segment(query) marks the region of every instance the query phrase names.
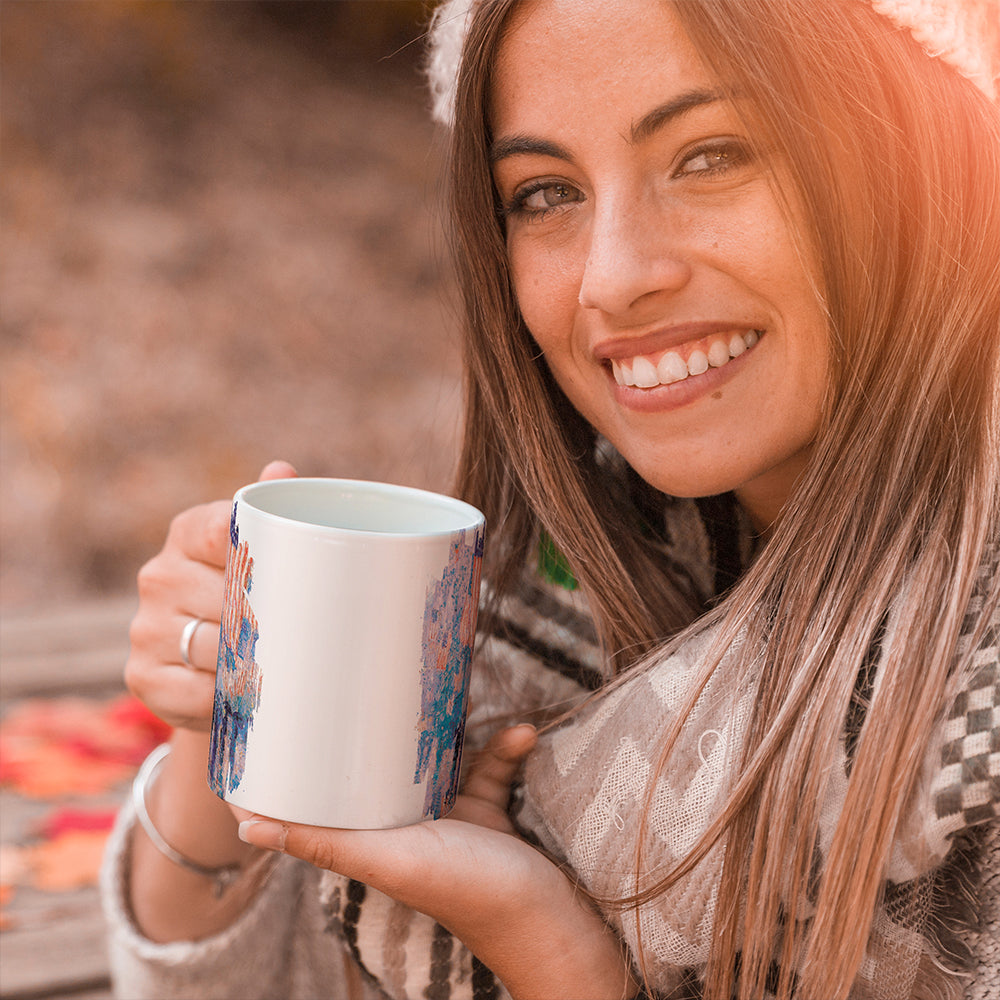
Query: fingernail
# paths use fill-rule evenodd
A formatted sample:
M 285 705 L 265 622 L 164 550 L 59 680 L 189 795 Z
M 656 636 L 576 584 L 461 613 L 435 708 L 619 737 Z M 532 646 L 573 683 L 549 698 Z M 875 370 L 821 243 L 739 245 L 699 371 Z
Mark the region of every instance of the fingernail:
M 285 842 L 287 831 L 287 827 L 275 821 L 256 818 L 250 818 L 239 823 L 238 832 L 240 839 L 253 846 L 270 850 L 283 852 L 285 848 Z

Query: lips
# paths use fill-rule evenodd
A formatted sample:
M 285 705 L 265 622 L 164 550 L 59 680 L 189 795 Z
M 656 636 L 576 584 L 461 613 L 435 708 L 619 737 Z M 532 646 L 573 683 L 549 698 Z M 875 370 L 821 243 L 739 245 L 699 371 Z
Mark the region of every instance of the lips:
M 756 345 L 763 333 L 756 329 L 719 331 L 696 341 L 692 340 L 664 351 L 626 355 L 624 347 L 617 347 L 613 357 L 607 357 L 617 385 L 645 389 L 677 383 L 690 377 L 703 374 L 711 368 L 721 368 Z

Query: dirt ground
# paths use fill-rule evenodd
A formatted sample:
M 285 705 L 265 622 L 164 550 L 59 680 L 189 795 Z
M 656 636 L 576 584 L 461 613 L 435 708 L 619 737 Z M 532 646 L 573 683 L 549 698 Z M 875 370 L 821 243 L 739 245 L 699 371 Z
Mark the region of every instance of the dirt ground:
M 456 316 L 437 210 L 444 137 L 428 120 L 419 66 L 420 3 L 292 3 L 4 0 L 0 7 L 0 214 L 0 367 L 2 411 L 0 497 L 0 609 L 129 591 L 138 566 L 159 547 L 171 514 L 194 503 L 230 495 L 272 457 L 288 458 L 305 474 L 384 479 L 446 489 L 453 469 L 461 390 Z

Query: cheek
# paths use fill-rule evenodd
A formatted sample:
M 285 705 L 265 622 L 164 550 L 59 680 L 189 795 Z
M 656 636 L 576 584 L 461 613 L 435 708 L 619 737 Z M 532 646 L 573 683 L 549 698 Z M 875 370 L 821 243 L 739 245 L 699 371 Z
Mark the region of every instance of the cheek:
M 510 272 L 519 308 L 528 328 L 543 350 L 548 350 L 549 345 L 556 346 L 562 338 L 569 336 L 579 296 L 580 275 L 569 253 L 551 254 L 538 252 L 529 244 L 524 246 L 519 240 L 519 245 L 508 248 Z
M 816 350 L 812 357 L 809 370 L 805 404 L 806 418 L 810 423 L 812 434 L 818 433 L 825 419 L 830 377 L 830 360 L 828 346 L 825 339 L 816 345 Z
M 826 395 L 830 363 L 830 337 L 828 317 L 821 291 L 818 262 L 807 248 L 799 247 L 784 226 L 775 223 L 772 228 L 773 238 L 767 243 L 772 249 L 768 255 L 755 254 L 756 263 L 748 263 L 748 270 L 755 268 L 754 276 L 748 280 L 769 302 L 781 325 L 781 351 L 787 370 L 785 374 L 788 390 L 800 404 L 800 413 L 814 415 L 817 422 Z
M 781 414 L 773 426 L 777 440 L 785 440 L 789 446 L 800 446 L 813 440 L 822 427 L 826 408 L 830 367 L 829 348 L 826 327 L 818 310 L 800 315 L 800 321 L 789 328 L 789 341 L 778 364 L 778 384 L 772 400 L 775 415 Z

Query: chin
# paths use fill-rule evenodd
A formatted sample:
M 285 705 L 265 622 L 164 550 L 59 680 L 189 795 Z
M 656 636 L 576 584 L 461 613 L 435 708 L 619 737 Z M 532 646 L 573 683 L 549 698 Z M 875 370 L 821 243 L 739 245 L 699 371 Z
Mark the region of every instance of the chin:
M 632 467 L 644 480 L 660 492 L 679 498 L 696 498 L 721 494 L 738 488 L 741 482 L 735 478 L 708 473 L 701 476 L 688 474 L 683 476 L 665 475 L 661 469 L 643 469 L 641 465 Z

